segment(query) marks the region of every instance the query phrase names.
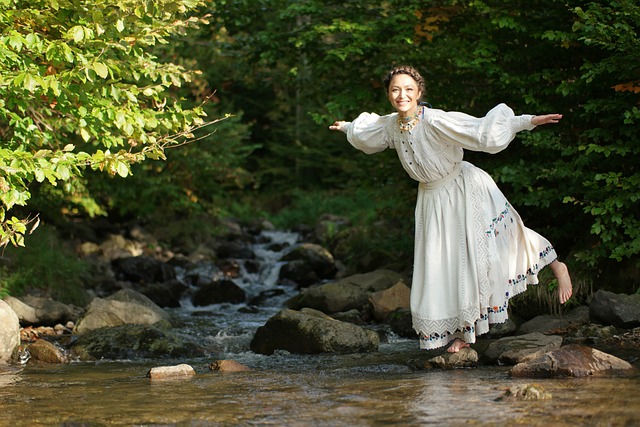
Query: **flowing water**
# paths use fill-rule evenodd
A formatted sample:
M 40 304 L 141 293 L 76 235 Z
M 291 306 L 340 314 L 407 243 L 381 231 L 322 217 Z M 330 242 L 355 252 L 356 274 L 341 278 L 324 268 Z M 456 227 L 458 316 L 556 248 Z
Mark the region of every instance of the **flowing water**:
M 295 290 L 277 285 L 279 251 L 271 249 L 269 241 L 295 243 L 295 233 L 265 233 L 263 242 L 254 248 L 263 265 L 255 274 L 242 270 L 243 280 L 236 282 L 247 291 L 248 297 L 266 296 L 268 303 L 256 308 L 243 305 L 220 305 L 196 308 L 183 300 L 183 307 L 172 312 L 182 333 L 197 337 L 211 352 L 211 357 L 193 359 L 80 362 L 58 365 L 29 362 L 26 366 L 0 367 L 0 426 L 346 426 L 482 426 L 507 425 L 541 426 L 640 426 L 640 375 L 612 378 L 532 380 L 510 378 L 506 366 L 450 371 L 413 369 L 427 358 L 417 348 L 417 341 L 390 336 L 376 353 L 340 355 L 296 355 L 281 351 L 267 357 L 248 350 L 254 330 L 280 309 Z M 188 379 L 153 381 L 145 377 L 150 367 L 172 365 L 186 362 L 196 369 L 197 375 Z M 549 399 L 533 401 L 496 400 L 511 386 L 537 383 L 553 396 Z M 249 372 L 230 373 L 210 372 L 208 364 L 217 359 L 232 359 L 252 368 Z

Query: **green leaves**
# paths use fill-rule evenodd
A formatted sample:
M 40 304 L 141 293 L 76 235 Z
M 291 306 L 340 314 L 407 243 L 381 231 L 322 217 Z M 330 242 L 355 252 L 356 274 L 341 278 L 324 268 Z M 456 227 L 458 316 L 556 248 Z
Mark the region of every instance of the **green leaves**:
M 205 21 L 182 15 L 204 5 L 203 0 L 179 0 L 163 2 L 142 2 L 131 0 L 103 0 L 97 10 L 95 4 L 86 0 L 73 1 L 50 0 L 38 2 L 0 2 L 0 18 L 7 27 L 0 35 L 0 126 L 0 176 L 2 219 L 0 223 L 0 246 L 8 243 L 21 244 L 25 220 L 6 219 L 5 215 L 13 206 L 26 206 L 31 196 L 28 190 L 33 182 L 54 186 L 81 178 L 86 169 L 104 171 L 113 176 L 128 177 L 131 172 L 131 165 L 143 161 L 149 156 L 163 158 L 165 148 L 183 143 L 193 129 L 203 124 L 201 108 L 186 109 L 174 91 L 191 80 L 193 72 L 167 61 L 159 61 L 147 48 L 179 35 Z M 78 205 L 90 205 L 74 198 Z

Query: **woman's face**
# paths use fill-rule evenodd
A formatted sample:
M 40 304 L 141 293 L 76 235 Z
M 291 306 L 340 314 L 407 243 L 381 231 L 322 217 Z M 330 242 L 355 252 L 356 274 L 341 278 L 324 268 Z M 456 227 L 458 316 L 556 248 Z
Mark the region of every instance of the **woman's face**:
M 406 74 L 396 74 L 389 83 L 388 96 L 389 100 L 394 109 L 402 116 L 406 116 L 412 114 L 416 111 L 419 101 L 422 95 L 415 80 L 410 76 Z

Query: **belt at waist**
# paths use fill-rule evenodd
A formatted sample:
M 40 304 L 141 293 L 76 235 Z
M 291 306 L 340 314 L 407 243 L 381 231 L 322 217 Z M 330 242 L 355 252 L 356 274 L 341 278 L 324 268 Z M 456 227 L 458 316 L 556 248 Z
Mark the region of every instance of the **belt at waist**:
M 460 161 L 448 175 L 440 179 L 428 182 L 420 182 L 419 187 L 424 190 L 430 191 L 445 185 L 452 181 L 460 175 L 462 168 L 462 164 Z

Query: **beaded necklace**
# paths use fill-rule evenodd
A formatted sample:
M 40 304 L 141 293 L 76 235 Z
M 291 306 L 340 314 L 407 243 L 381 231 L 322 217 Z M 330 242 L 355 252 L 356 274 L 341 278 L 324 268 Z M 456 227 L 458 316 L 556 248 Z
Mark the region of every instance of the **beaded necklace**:
M 419 116 L 420 106 L 414 114 L 408 117 L 401 117 L 399 114 L 397 118 L 397 123 L 401 131 L 411 131 L 416 125 L 420 121 Z

